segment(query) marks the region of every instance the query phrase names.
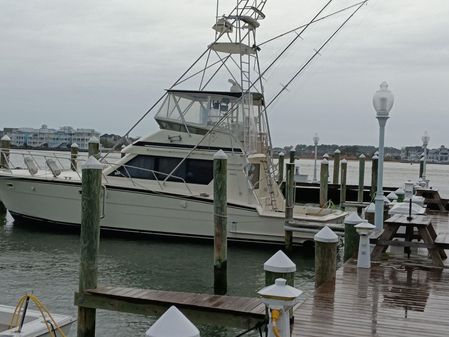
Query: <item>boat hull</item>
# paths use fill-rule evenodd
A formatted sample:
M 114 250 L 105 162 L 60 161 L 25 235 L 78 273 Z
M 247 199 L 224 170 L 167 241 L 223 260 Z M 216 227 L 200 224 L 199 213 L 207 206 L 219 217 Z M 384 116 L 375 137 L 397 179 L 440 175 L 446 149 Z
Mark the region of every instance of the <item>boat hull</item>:
M 213 201 L 209 199 L 156 192 L 127 187 L 111 186 L 106 185 L 104 196 L 101 201 L 102 210 L 101 229 L 106 231 L 177 237 L 188 237 L 202 239 L 213 239 Z M 0 197 L 12 215 L 22 223 L 42 223 L 72 227 L 79 227 L 81 220 L 81 182 L 45 180 L 29 178 L 9 177 L 2 177 L 0 189 Z M 232 241 L 251 241 L 263 243 L 284 244 L 284 223 L 283 212 L 274 216 L 261 216 L 255 208 L 228 203 L 228 239 Z M 313 239 L 313 233 L 297 231 L 294 236 L 295 243 L 299 243 Z

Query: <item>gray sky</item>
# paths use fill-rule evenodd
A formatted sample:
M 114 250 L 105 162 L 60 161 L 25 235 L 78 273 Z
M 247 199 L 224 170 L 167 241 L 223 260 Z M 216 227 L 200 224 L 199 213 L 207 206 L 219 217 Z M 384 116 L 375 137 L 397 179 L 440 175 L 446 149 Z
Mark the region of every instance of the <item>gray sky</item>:
M 54 128 L 64 125 L 95 128 L 103 132 L 123 134 L 203 50 L 213 39 L 213 32 L 210 28 L 214 22 L 216 0 L 169 1 L 139 0 L 120 1 L 116 0 L 1 0 L 0 5 L 0 128 L 21 126 L 38 127 L 44 123 Z M 387 127 L 386 146 L 419 145 L 425 129 L 431 137 L 430 146 L 449 145 L 448 136 L 449 117 L 446 99 L 449 92 L 449 4 L 447 0 L 412 1 L 408 0 L 371 0 L 322 52 L 309 68 L 276 103 L 269 113 L 274 145 L 310 143 L 315 131 L 319 133 L 322 142 L 342 144 L 377 144 L 378 127 L 371 101 L 373 94 L 383 80 L 387 80 L 396 98 Z M 267 78 L 267 98 L 273 95 L 301 65 L 344 18 L 340 16 L 312 27 Z M 259 42 L 306 22 L 325 1 L 285 0 L 269 1 L 265 9 L 266 17 L 258 32 Z M 287 39 L 263 46 L 260 55 L 262 64 L 266 66 Z M 151 115 L 137 131 L 138 136 L 148 133 L 157 128 Z M 236 0 L 220 0 L 220 13 L 228 13 Z M 354 2 L 345 0 L 335 0 L 330 11 Z

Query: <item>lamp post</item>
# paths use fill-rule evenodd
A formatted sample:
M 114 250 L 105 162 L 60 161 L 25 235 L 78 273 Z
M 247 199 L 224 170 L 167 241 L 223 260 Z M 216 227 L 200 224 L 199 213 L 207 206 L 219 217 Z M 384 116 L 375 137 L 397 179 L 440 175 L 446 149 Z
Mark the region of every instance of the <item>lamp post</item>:
M 422 179 L 425 183 L 426 181 L 426 167 L 427 151 L 427 147 L 430 140 L 430 136 L 428 134 L 426 130 L 423 136 L 422 135 L 423 149 L 424 149 L 423 164 Z
M 389 114 L 394 102 L 394 97 L 390 90 L 388 90 L 388 85 L 385 81 L 380 84 L 380 89 L 376 91 L 373 97 L 373 106 L 376 111 L 376 115 L 379 125 L 379 150 L 378 169 L 377 190 L 375 200 L 375 222 L 376 230 L 383 230 L 384 197 L 383 192 L 383 172 L 384 150 L 385 127 Z
M 319 140 L 318 134 L 316 132 L 313 138 L 314 146 L 314 171 L 313 182 L 317 182 L 317 148 Z

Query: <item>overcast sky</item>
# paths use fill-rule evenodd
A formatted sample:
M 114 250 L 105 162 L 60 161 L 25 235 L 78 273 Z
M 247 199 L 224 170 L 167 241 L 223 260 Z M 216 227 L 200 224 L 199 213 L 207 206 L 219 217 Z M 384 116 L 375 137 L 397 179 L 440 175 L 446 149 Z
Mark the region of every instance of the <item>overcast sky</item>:
M 38 127 L 44 123 L 53 128 L 65 125 L 97 129 L 103 133 L 124 133 L 194 60 L 214 38 L 211 27 L 214 22 L 216 0 L 169 1 L 141 0 L 19 0 L 1 0 L 0 8 L 0 127 Z M 318 133 L 323 143 L 376 145 L 378 135 L 378 126 L 372 106 L 372 96 L 382 81 L 387 80 L 396 98 L 387 126 L 386 146 L 419 145 L 426 129 L 431 137 L 430 146 L 449 145 L 449 112 L 447 99 L 449 95 L 449 2 L 445 0 L 412 1 L 408 0 L 371 0 L 320 54 L 306 71 L 276 103 L 269 112 L 274 145 L 310 143 L 314 133 Z M 311 28 L 267 78 L 267 100 L 274 94 L 320 45 L 345 17 L 340 15 Z M 258 31 L 259 42 L 307 22 L 326 1 L 284 0 L 268 1 L 265 9 L 266 17 Z M 264 45 L 260 53 L 261 63 L 265 66 L 291 37 Z M 152 114 L 134 134 L 143 135 L 157 129 Z M 228 13 L 236 0 L 221 0 L 219 13 Z M 354 2 L 344 0 L 334 0 L 327 13 Z

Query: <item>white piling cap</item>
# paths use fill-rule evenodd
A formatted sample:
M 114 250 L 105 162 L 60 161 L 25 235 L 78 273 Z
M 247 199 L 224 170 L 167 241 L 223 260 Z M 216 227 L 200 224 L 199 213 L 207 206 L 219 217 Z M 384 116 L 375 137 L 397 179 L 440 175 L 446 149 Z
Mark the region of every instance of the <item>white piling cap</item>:
M 323 157 L 322 162 L 321 160 L 321 164 L 325 164 L 328 165 L 328 160 L 327 159 Z
M 334 152 L 334 154 L 339 154 L 342 152 L 338 149 L 337 148 Z
M 11 141 L 11 139 L 8 135 L 4 135 L 1 139 L 1 141 Z
M 346 216 L 344 220 L 344 224 L 355 225 L 360 223 L 364 221 L 356 212 L 352 212 L 347 216 Z
M 200 332 L 175 306 L 171 306 L 146 332 L 145 336 L 148 337 L 200 337 Z
M 425 158 L 423 157 L 419 160 L 423 162 L 424 162 Z
M 359 158 L 364 159 L 367 157 L 362 153 L 359 157 Z
M 97 137 L 93 136 L 89 139 L 88 143 L 99 143 L 99 139 Z
M 378 160 L 378 155 L 376 154 L 374 154 L 372 158 L 374 160 Z
M 371 213 L 375 213 L 375 205 L 374 203 L 371 203 L 365 208 L 365 212 Z
M 97 169 L 101 170 L 103 169 L 103 165 L 93 156 L 89 156 L 89 157 L 85 163 L 81 166 L 82 168 L 82 170 L 89 169 Z
M 404 189 L 400 188 L 398 188 L 395 192 L 396 195 L 404 195 L 405 193 Z
M 329 157 L 329 156 L 326 152 L 323 156 L 323 158 L 328 159 Z
M 328 226 L 324 226 L 316 235 L 315 233 L 314 240 L 316 241 L 326 243 L 337 243 L 338 241 L 338 237 Z
M 344 158 L 341 162 L 341 164 L 347 164 L 347 160 L 345 159 Z
M 270 298 L 290 300 L 296 299 L 298 297 L 304 292 L 286 284 L 286 280 L 282 278 L 275 279 L 275 284 L 266 287 L 257 292 L 258 294 L 266 298 Z
M 355 226 L 354 226 L 359 233 L 368 233 L 377 227 L 367 222 L 363 222 L 359 224 Z
M 385 196 L 383 196 L 384 203 L 386 204 L 390 204 L 392 202 Z
M 374 155 L 378 156 L 379 155 L 379 151 L 376 151 Z
M 390 200 L 397 200 L 398 198 L 397 194 L 393 192 L 390 192 L 386 197 Z
M 291 273 L 296 271 L 296 264 L 291 261 L 291 259 L 282 251 L 280 250 L 276 253 L 264 263 L 264 270 L 267 271 L 278 273 Z
M 78 148 L 79 147 L 77 143 L 72 143 L 71 148 Z
M 219 159 L 224 160 L 228 159 L 228 157 L 223 150 L 220 149 L 220 150 L 215 153 L 213 157 L 213 159 Z
M 280 156 L 285 156 L 284 152 L 280 152 L 279 155 Z

